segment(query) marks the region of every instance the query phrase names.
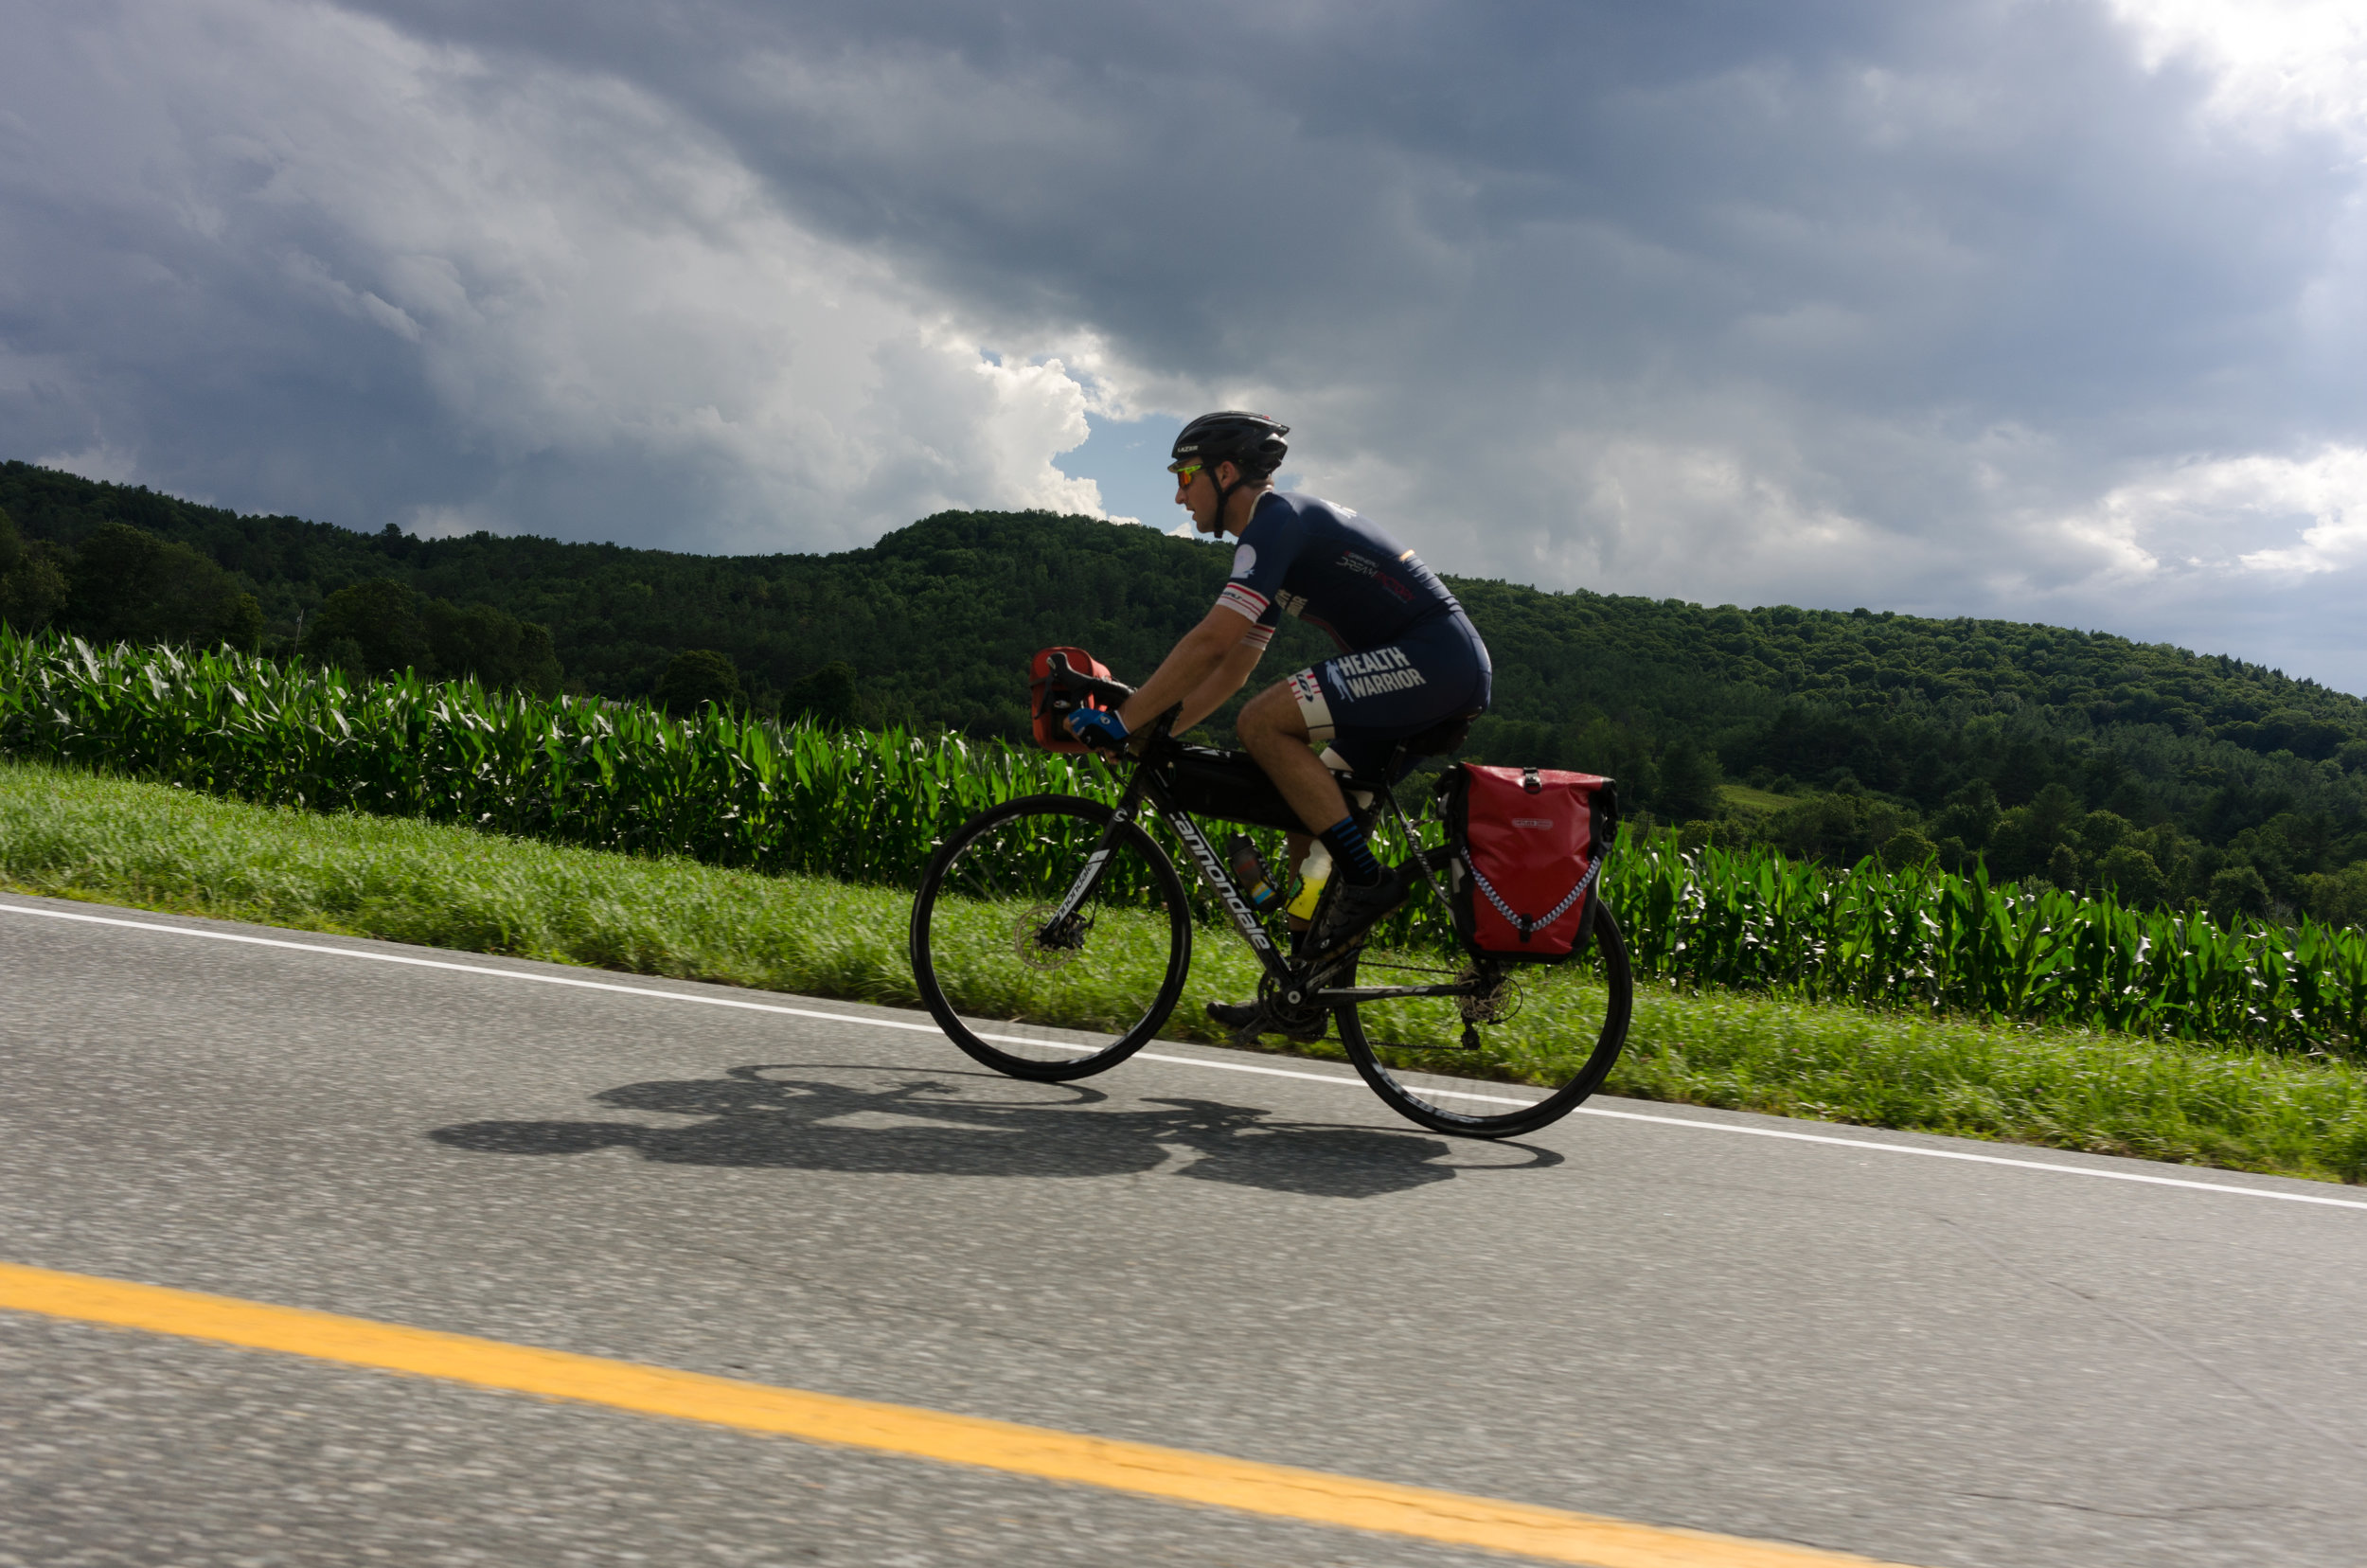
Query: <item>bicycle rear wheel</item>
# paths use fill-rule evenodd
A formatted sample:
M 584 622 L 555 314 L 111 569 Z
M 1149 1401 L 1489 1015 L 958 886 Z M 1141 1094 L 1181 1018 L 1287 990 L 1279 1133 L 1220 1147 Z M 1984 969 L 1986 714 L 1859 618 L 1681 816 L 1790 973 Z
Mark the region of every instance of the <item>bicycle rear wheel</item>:
M 1601 1086 L 1624 1045 L 1632 1008 L 1631 975 L 1618 924 L 1607 905 L 1598 909 L 1586 946 L 1553 969 L 1507 968 L 1507 987 L 1491 997 L 1399 998 L 1338 1006 L 1334 1012 L 1350 1059 L 1372 1090 L 1399 1114 L 1436 1131 L 1500 1138 L 1531 1132 L 1567 1114 Z M 1367 950 L 1359 956 L 1356 974 L 1336 985 L 1376 987 L 1441 984 L 1481 972 L 1460 953 L 1416 947 Z
M 965 825 L 931 858 L 915 902 L 910 937 L 913 971 L 924 1005 L 951 1040 L 974 1060 L 1012 1077 L 1052 1082 L 1080 1078 L 1113 1066 L 1156 1035 L 1184 987 L 1190 953 L 1191 919 L 1184 886 L 1169 858 L 1136 826 L 1114 827 L 1112 807 L 1073 796 L 1037 794 L 992 807 Z M 1107 851 L 1086 898 L 1067 920 L 1052 918 L 1099 848 Z

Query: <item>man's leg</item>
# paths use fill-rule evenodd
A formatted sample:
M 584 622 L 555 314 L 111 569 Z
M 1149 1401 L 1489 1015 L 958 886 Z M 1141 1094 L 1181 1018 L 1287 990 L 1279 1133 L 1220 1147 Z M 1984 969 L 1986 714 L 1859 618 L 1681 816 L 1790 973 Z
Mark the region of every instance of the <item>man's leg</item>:
M 1300 686 L 1309 677 L 1304 672 L 1261 693 L 1248 704 L 1236 722 L 1236 734 L 1304 823 L 1319 826 L 1320 831 L 1289 833 L 1287 843 L 1291 871 L 1296 872 L 1319 839 L 1332 857 L 1333 872 L 1344 884 L 1332 897 L 1333 911 L 1326 923 L 1336 922 L 1343 899 L 1360 895 L 1375 907 L 1361 916 L 1366 923 L 1403 896 L 1390 892 L 1396 882 L 1383 874 L 1348 811 L 1346 799 L 1332 771 L 1311 748 L 1314 741 Z M 1229 1004 L 1212 1001 L 1206 1005 L 1210 1017 L 1235 1031 L 1236 1042 L 1248 1043 L 1260 1033 L 1286 1032 L 1302 1041 L 1320 1039 L 1326 1025 L 1319 1014 L 1310 1033 L 1303 1027 L 1286 1031 L 1255 1002 Z M 1349 874 L 1343 864 L 1347 852 L 1361 854 L 1368 882 L 1356 888 L 1346 885 L 1362 880 Z M 1308 922 L 1291 915 L 1290 929 L 1301 932 Z M 1353 849 L 1335 840 L 1352 838 Z M 1327 720 L 1322 740 L 1331 739 Z
M 1335 777 L 1312 749 L 1308 725 L 1289 681 L 1269 687 L 1245 706 L 1235 725 L 1237 737 L 1310 830 L 1319 831 L 1348 815 L 1345 798 Z
M 1405 892 L 1398 877 L 1379 862 L 1361 826 L 1350 814 L 1341 785 L 1309 745 L 1334 739 L 1327 699 L 1314 670 L 1301 672 L 1260 694 L 1246 706 L 1235 727 L 1246 746 L 1302 821 L 1314 829 L 1331 856 L 1338 887 L 1327 898 L 1327 911 L 1310 937 L 1324 947 L 1356 935 L 1403 901 Z

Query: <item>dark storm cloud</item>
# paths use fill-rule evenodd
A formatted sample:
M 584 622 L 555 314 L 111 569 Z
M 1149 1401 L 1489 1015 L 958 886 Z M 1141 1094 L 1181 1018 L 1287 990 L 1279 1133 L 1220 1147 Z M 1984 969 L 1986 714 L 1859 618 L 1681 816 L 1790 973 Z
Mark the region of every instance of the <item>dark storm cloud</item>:
M 2367 557 L 2342 522 L 2367 419 L 2358 380 L 2358 129 L 2337 118 L 2215 115 L 2220 73 L 2101 5 L 381 5 L 351 12 L 221 0 L 169 47 L 127 13 L 40 10 L 62 92 L 109 72 L 166 108 L 114 130 L 102 153 L 47 141 L 39 93 L 11 132 L 0 423 L 16 450 L 124 455 L 144 476 L 253 504 L 684 543 L 841 543 L 939 502 L 1074 504 L 1047 459 L 1082 436 L 1081 411 L 1169 413 L 1244 399 L 1293 420 L 1308 480 L 1398 524 L 1443 565 L 1558 586 L 2047 616 L 2209 644 L 2223 626 L 2367 686 L 2341 603 Z M 235 43 L 298 18 L 262 59 L 291 118 L 350 143 L 275 150 L 201 35 Z M 338 170 L 384 198 L 392 216 L 339 205 Z M 281 80 L 310 70 L 352 85 L 329 104 Z M 1009 356 L 982 376 L 965 345 Z M 2314 555 L 2277 557 L 2315 523 Z

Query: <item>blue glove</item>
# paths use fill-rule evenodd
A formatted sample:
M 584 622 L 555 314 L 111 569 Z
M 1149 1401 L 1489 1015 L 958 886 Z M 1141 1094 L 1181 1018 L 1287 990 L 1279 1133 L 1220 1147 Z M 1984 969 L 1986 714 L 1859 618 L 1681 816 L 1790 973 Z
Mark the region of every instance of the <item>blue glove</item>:
M 1114 710 L 1080 706 L 1066 718 L 1065 726 L 1072 735 L 1088 745 L 1117 749 L 1126 743 L 1130 733 Z

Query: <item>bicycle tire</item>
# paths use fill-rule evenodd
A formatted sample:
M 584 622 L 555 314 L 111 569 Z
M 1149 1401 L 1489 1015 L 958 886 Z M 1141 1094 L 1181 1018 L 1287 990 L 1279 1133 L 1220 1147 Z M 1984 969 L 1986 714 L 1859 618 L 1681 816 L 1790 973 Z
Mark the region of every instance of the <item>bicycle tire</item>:
M 1632 975 L 1620 929 L 1608 905 L 1599 908 L 1589 931 L 1593 953 L 1575 953 L 1567 963 L 1580 967 L 1581 974 L 1557 976 L 1557 995 L 1584 1020 L 1593 1016 L 1586 1002 L 1560 995 L 1561 988 L 1598 986 L 1603 997 L 1594 1040 L 1580 1060 L 1576 1052 L 1529 1046 L 1491 1054 L 1484 1038 L 1478 1056 L 1433 1043 L 1445 1025 L 1461 1022 L 1454 999 L 1339 1005 L 1334 1010 L 1343 1044 L 1365 1083 L 1396 1112 L 1433 1131 L 1495 1139 L 1533 1132 L 1568 1114 L 1599 1088 L 1622 1051 L 1632 1016 Z M 1359 954 L 1358 968 L 1386 967 L 1390 954 Z M 1540 1090 L 1545 1097 L 1532 1100 L 1523 1091 Z M 1420 1043 L 1395 1042 L 1419 1036 Z M 1336 984 L 1356 985 L 1352 975 Z M 1377 976 L 1367 984 L 1392 983 Z
M 1006 801 L 972 817 L 931 857 L 915 900 L 909 937 L 913 971 L 923 1004 L 950 1040 L 975 1060 L 1007 1076 L 1039 1081 L 1067 1081 L 1112 1068 L 1154 1037 L 1184 991 L 1190 959 L 1191 916 L 1184 885 L 1171 860 L 1135 823 L 1117 828 L 1102 873 L 1067 939 L 1045 940 L 1040 918 L 1060 900 L 1115 815 L 1112 806 L 1074 796 L 1043 794 Z M 1159 944 L 1166 948 L 1160 984 L 1145 1007 L 1126 985 L 1145 969 L 1161 963 Z M 1006 1020 L 983 1031 L 970 1021 L 984 1012 Z

